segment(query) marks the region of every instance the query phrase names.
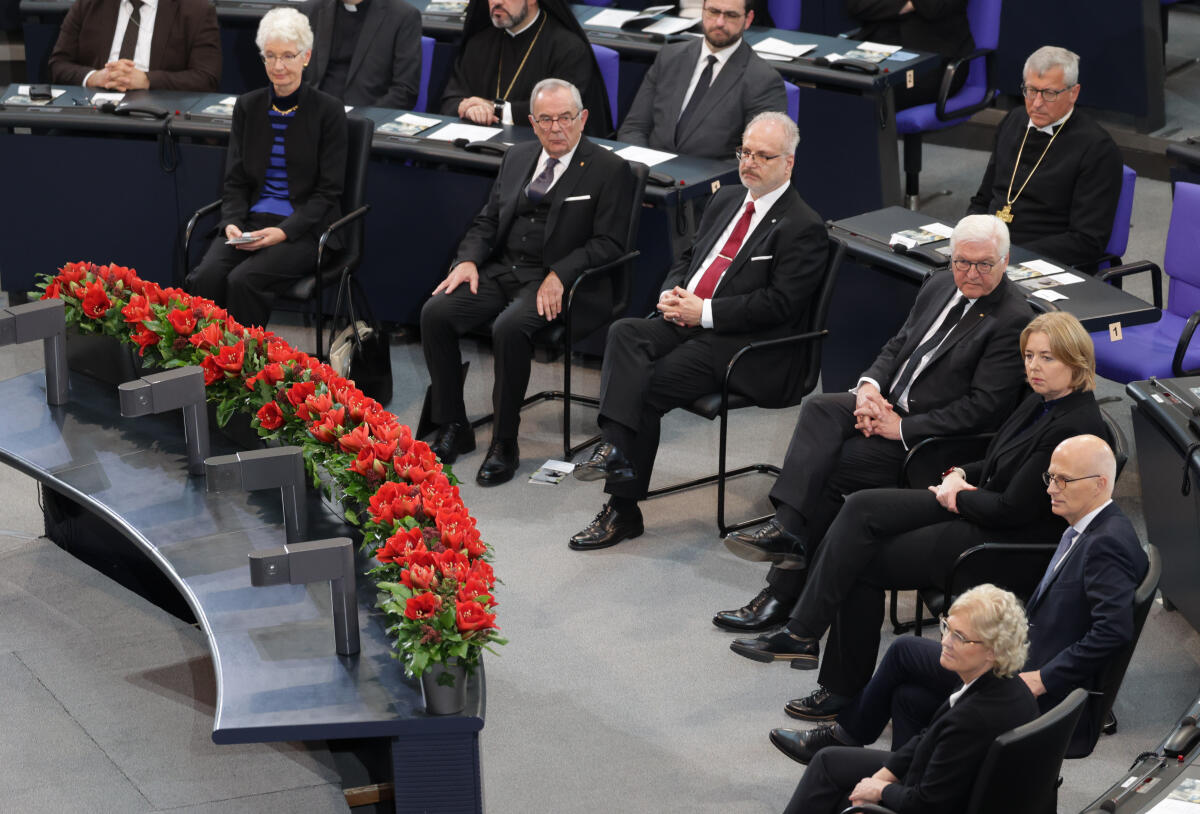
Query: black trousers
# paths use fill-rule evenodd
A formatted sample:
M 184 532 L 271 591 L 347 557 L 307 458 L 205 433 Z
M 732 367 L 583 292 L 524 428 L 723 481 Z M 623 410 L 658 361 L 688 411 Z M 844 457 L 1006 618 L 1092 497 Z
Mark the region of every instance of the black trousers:
M 200 263 L 186 278 L 184 286 L 190 293 L 211 299 L 229 311 L 236 320 L 248 326 L 267 326 L 276 293 L 289 287 L 297 280 L 315 272 L 317 241 L 310 233 L 255 251 L 242 250 L 226 245 L 224 234 L 219 234 L 210 244 Z M 283 219 L 279 216 L 262 213 L 251 213 L 242 231 L 252 231 L 278 225 Z
M 515 274 L 492 265 L 486 265 L 480 269 L 478 293 L 473 294 L 465 283 L 449 294 L 439 293 L 426 302 L 421 313 L 422 346 L 431 380 L 431 419 L 440 426 L 456 421 L 465 423 L 467 419 L 462 387 L 460 337 L 495 318 L 492 330 L 494 361 L 493 409 L 495 415 L 493 438 L 509 440 L 516 439 L 520 421 L 520 409 L 529 381 L 533 349 L 532 336 L 549 322 L 537 313 L 536 292 L 544 278 L 540 272 L 536 279 L 521 279 Z
M 784 814 L 837 814 L 849 806 L 849 795 L 860 780 L 870 776 L 883 767 L 889 756 L 888 752 L 860 747 L 833 746 L 820 750 L 806 768 L 796 788 Z
M 613 323 L 609 330 L 602 369 L 599 422 L 605 439 L 619 448 L 631 459 L 637 476 L 634 480 L 605 485 L 605 493 L 618 497 L 641 500 L 646 496 L 659 443 L 661 417 L 671 409 L 691 403 L 701 396 L 720 390 L 724 367 L 718 372 L 712 345 L 713 332 L 697 327 L 683 327 L 655 318 L 626 318 Z
M 843 503 L 843 496 L 864 489 L 895 486 L 906 451 L 902 443 L 875 436 L 865 438 L 854 426 L 855 395 L 848 393 L 817 394 L 805 400 L 782 466 L 782 472 L 770 491 L 770 498 L 775 505 L 785 504 L 805 520 L 805 535 L 810 562 Z M 796 602 L 804 586 L 804 572 L 772 568 L 767 580 L 775 597 L 786 604 Z

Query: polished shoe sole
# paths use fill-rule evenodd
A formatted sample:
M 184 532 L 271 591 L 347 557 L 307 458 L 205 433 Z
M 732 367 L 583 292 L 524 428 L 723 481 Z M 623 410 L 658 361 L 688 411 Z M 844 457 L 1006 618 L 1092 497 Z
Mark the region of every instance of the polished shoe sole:
M 577 465 L 572 472 L 573 476 L 577 481 L 589 482 L 603 480 L 613 483 L 627 482 L 635 479 L 635 475 L 630 471 L 609 472 L 601 468 L 583 465 Z
M 804 570 L 807 566 L 805 560 L 793 554 L 785 553 L 767 552 L 755 545 L 732 535 L 722 538 L 726 548 L 737 557 L 751 562 L 769 562 L 784 570 Z
M 794 719 L 812 722 L 826 722 L 835 720 L 843 709 L 839 708 L 837 711 L 826 713 L 808 713 L 802 712 L 789 704 L 784 707 L 785 714 Z
M 782 740 L 778 739 L 773 730 L 769 735 L 772 744 L 784 754 L 793 760 L 803 765 L 808 765 L 809 761 L 795 754 L 784 744 Z
M 737 654 L 761 663 L 770 663 L 778 661 L 790 661 L 793 668 L 807 670 L 816 669 L 819 663 L 819 657 L 811 654 L 775 653 L 755 649 L 738 647 L 735 642 L 730 644 L 730 649 Z
M 614 546 L 625 540 L 640 537 L 644 532 L 644 526 L 628 533 L 615 536 L 615 538 L 601 543 L 577 543 L 575 539 L 571 539 L 568 543 L 568 547 L 573 550 L 580 551 L 586 551 L 597 550 Z
M 758 633 L 776 629 L 787 621 L 787 615 L 782 616 L 778 619 L 770 619 L 766 621 L 753 624 L 744 624 L 739 622 L 723 620 L 719 614 L 713 617 L 712 622 L 718 628 L 729 632 L 742 633 Z

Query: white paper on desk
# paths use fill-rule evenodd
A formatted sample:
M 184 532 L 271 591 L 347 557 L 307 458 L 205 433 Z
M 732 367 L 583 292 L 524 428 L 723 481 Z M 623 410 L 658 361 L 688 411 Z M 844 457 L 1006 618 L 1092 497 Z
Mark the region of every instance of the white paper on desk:
M 919 54 L 905 51 L 898 51 L 890 55 L 889 59 L 899 62 L 908 61 L 917 58 Z
M 757 55 L 763 60 L 770 61 L 791 62 L 792 58 L 784 55 L 767 52 L 761 52 Z
M 950 238 L 953 233 L 953 229 L 950 225 L 939 222 L 933 222 L 920 227 L 921 230 L 937 235 L 943 238 Z
M 616 155 L 620 156 L 626 160 L 639 162 L 651 167 L 677 157 L 677 154 L 631 145 L 615 152 Z
M 1053 280 L 1058 285 L 1066 285 L 1075 284 L 1083 282 L 1085 278 L 1076 274 L 1069 272 L 1062 273 L 1043 278 L 1047 280 Z
M 858 44 L 857 50 L 872 51 L 890 55 L 894 54 L 900 50 L 902 46 L 896 45 L 891 45 L 865 41 Z
M 1041 260 L 1030 260 L 1020 264 L 1022 267 L 1040 272 L 1044 274 L 1054 274 L 1063 271 L 1063 269 L 1048 262 Z
M 28 96 L 30 92 L 30 85 L 18 85 L 17 95 Z M 51 88 L 51 94 L 52 98 L 57 98 L 66 92 L 64 89 Z
M 1040 289 L 1033 292 L 1032 295 L 1047 301 L 1067 300 L 1068 297 L 1052 289 Z
M 597 27 L 616 28 L 620 28 L 622 24 L 636 16 L 639 12 L 635 10 L 613 9 L 603 9 L 586 21 L 585 25 Z
M 432 140 L 451 141 L 463 138 L 470 142 L 487 140 L 503 131 L 501 128 L 482 126 L 457 122 L 450 122 L 425 138 Z
M 666 16 L 641 30 L 646 33 L 654 34 L 667 35 L 676 34 L 691 28 L 699 22 L 699 18 L 687 19 L 671 16 Z
M 793 44 L 774 37 L 768 37 L 754 44 L 753 48 L 755 52 L 786 56 L 793 59 L 815 50 L 817 46 L 813 44 Z
M 111 102 L 118 105 L 123 99 L 125 94 L 122 92 L 97 92 L 91 98 L 91 104 L 98 106 L 106 102 Z

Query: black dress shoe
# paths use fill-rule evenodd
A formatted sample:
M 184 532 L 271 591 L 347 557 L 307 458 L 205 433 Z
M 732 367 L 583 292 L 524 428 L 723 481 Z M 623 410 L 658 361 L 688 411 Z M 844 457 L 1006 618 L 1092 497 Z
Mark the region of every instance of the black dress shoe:
M 519 465 L 519 450 L 516 440 L 493 440 L 489 447 L 487 455 L 477 474 L 476 481 L 480 486 L 492 486 L 504 483 L 512 479 Z
M 851 698 L 833 693 L 819 686 L 816 691 L 805 697 L 788 701 L 785 707 L 785 713 L 794 718 L 810 721 L 823 721 L 832 720 L 852 702 Z
M 458 455 L 473 451 L 476 447 L 474 431 L 469 423 L 453 422 L 442 426 L 438 430 L 434 441 L 430 444 L 430 448 L 443 464 L 450 464 L 454 462 Z
M 756 661 L 768 663 L 775 661 L 791 661 L 794 668 L 801 669 L 816 669 L 819 662 L 819 640 L 796 637 L 785 628 L 771 633 L 764 633 L 753 639 L 734 639 L 729 648 L 737 654 Z
M 591 481 L 603 479 L 611 483 L 616 483 L 635 479 L 635 473 L 631 461 L 611 443 L 603 442 L 596 447 L 588 460 L 575 466 L 573 473 L 574 479 L 582 481 Z
M 767 630 L 783 623 L 788 618 L 789 608 L 773 596 L 769 587 L 764 589 L 745 606 L 735 610 L 720 611 L 713 618 L 713 624 L 722 629 L 734 632 L 757 632 Z
M 588 526 L 569 540 L 569 548 L 580 551 L 599 549 L 612 546 L 626 539 L 636 538 L 644 533 L 643 519 L 640 510 L 635 507 L 633 510 L 620 513 L 610 505 L 606 504 Z
M 804 765 L 808 765 L 817 752 L 827 747 L 843 745 L 833 734 L 833 725 L 825 725 L 805 732 L 789 729 L 776 728 L 770 732 L 770 740 L 783 754 Z
M 807 564 L 803 549 L 803 542 L 801 538 L 787 531 L 777 519 L 773 518 L 765 524 L 751 531 L 739 531 L 731 533 L 724 538 L 725 545 L 735 555 L 743 559 L 756 562 L 770 562 L 783 569 L 794 570 L 806 568 Z

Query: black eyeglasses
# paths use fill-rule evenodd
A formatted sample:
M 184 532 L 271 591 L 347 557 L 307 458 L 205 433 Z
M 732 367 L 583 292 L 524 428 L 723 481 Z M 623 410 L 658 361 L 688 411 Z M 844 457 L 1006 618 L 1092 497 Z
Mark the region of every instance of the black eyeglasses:
M 715 19 L 723 17 L 727 22 L 737 22 L 745 17 L 745 13 L 734 11 L 723 11 L 707 7 L 703 7 L 703 12 L 705 15 Z
M 1067 485 L 1076 481 L 1100 477 L 1102 475 L 1096 474 L 1072 478 L 1047 472 L 1042 475 L 1043 482 L 1048 486 L 1053 483 L 1057 489 L 1061 491 Z
M 1023 84 L 1020 89 L 1026 99 L 1033 100 L 1040 94 L 1045 102 L 1054 102 L 1060 95 L 1068 92 L 1076 86 L 1072 85 L 1061 89 L 1040 89 L 1031 87 Z
M 948 623 L 947 619 L 944 615 L 939 617 L 940 627 L 943 639 L 949 633 L 956 644 L 963 646 L 973 644 L 983 644 L 982 640 L 972 640 L 968 639 L 959 632 L 951 628 Z
M 739 149 L 735 151 L 735 156 L 739 162 L 748 160 L 752 163 L 758 165 L 765 164 L 780 157 L 780 154 L 771 155 L 758 152 Z
M 565 129 L 574 121 L 580 117 L 580 111 L 573 114 L 562 114 L 555 116 L 542 115 L 535 118 L 531 117 L 535 124 L 543 130 L 550 130 L 556 123 Z
M 994 261 L 987 260 L 975 262 L 970 261 L 960 258 L 954 258 L 952 262 L 954 269 L 961 273 L 968 273 L 973 267 L 982 275 L 989 274 L 996 264 Z

